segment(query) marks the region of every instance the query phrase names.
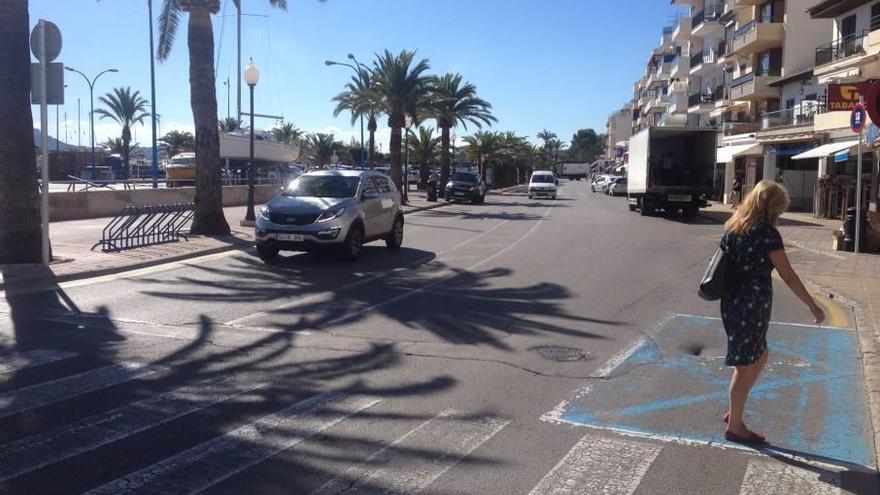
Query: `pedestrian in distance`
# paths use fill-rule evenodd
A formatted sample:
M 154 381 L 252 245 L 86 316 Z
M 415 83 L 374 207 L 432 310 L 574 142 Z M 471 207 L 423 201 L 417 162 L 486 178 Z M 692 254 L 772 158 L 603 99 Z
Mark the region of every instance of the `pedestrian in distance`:
M 773 292 L 771 274 L 774 267 L 783 281 L 810 310 L 817 325 L 825 320 L 825 314 L 812 298 L 791 266 L 784 249 L 783 241 L 777 229 L 778 220 L 789 204 L 789 197 L 784 188 L 772 181 L 762 180 L 748 195 L 726 223 L 721 245 L 730 261 L 729 285 L 721 299 L 721 315 L 727 339 L 726 365 L 734 368 L 729 387 L 729 409 L 722 419 L 728 425 L 724 436 L 729 441 L 757 444 L 766 443 L 765 437 L 748 429 L 744 422 L 744 411 L 748 396 L 768 360 L 767 331 L 771 315 Z
M 732 202 L 731 209 L 736 209 L 740 202 L 742 195 L 742 188 L 743 190 L 742 180 L 740 175 L 736 175 L 733 182 L 732 187 L 732 194 L 733 198 Z

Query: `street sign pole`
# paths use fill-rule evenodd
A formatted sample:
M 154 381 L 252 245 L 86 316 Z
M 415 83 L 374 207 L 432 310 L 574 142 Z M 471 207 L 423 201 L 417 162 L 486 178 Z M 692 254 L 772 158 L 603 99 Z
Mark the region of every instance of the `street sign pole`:
M 41 126 L 41 210 L 42 256 L 43 264 L 48 266 L 51 261 L 50 257 L 49 238 L 49 171 L 48 148 L 48 138 L 47 69 L 49 61 L 46 51 L 46 30 L 45 21 L 41 19 L 39 23 L 39 40 L 40 66 L 39 75 L 41 83 L 40 98 Z
M 862 143 L 864 131 L 864 118 L 861 119 L 859 130 L 859 139 L 857 151 L 858 155 L 857 164 L 856 191 L 855 234 L 854 238 L 855 240 L 854 254 L 859 254 L 860 244 L 861 216 L 862 165 L 863 165 L 862 150 Z M 859 106 L 863 109 L 863 97 L 860 97 Z M 863 117 L 867 113 L 863 111 Z

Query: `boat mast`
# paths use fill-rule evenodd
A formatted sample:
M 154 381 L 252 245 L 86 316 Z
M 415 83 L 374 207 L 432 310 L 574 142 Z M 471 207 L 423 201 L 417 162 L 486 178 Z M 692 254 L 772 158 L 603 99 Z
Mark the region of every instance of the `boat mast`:
M 237 3 L 237 11 L 236 15 L 237 19 L 237 64 L 236 68 L 237 78 L 237 120 L 241 122 L 241 81 L 242 77 L 241 72 L 242 68 L 241 57 L 241 4 L 244 0 L 239 0 Z

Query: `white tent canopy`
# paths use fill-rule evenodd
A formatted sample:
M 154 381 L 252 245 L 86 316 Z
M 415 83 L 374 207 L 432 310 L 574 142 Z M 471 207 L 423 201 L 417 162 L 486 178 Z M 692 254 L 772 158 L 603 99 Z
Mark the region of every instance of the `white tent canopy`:
M 725 163 L 732 162 L 735 157 L 746 155 L 757 155 L 762 153 L 763 145 L 751 143 L 751 144 L 734 145 L 718 147 L 717 152 L 716 163 Z
M 858 140 L 847 140 L 849 141 L 844 141 L 822 145 L 792 157 L 793 160 L 807 159 L 812 158 L 823 158 L 841 151 L 854 148 L 858 145 Z

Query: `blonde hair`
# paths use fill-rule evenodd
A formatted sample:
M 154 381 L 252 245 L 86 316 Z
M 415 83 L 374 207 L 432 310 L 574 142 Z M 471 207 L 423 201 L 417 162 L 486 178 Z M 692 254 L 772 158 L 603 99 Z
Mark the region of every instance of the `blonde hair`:
M 762 180 L 755 187 L 742 201 L 733 215 L 725 224 L 725 230 L 736 235 L 745 235 L 760 222 L 776 227 L 780 216 L 788 207 L 790 200 L 787 192 L 781 185 L 769 180 Z

